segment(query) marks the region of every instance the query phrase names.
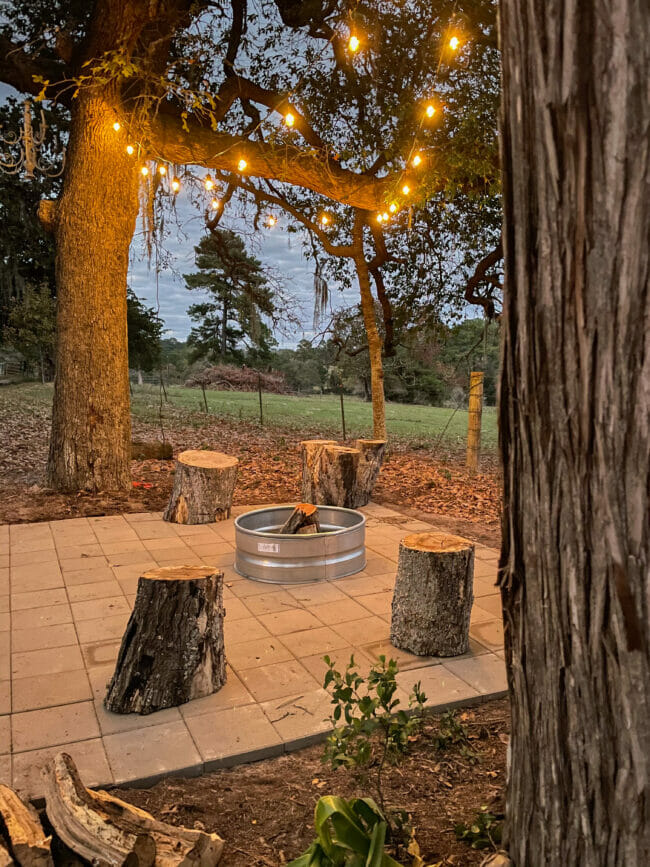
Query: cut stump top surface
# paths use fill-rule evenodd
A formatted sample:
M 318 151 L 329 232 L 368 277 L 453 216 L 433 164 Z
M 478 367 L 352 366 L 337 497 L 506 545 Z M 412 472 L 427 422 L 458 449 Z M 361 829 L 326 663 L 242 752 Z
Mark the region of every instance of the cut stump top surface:
M 322 445 L 336 445 L 336 441 L 329 439 L 330 440 L 322 439 L 313 439 L 309 440 L 301 441 L 301 445 L 311 445 L 315 446 Z
M 187 450 L 178 455 L 177 460 L 182 463 L 187 465 L 207 468 L 225 468 L 235 466 L 239 463 L 237 458 L 220 452 L 208 450 Z
M 401 541 L 401 545 L 406 548 L 414 550 L 443 553 L 448 552 L 459 551 L 474 547 L 473 543 L 464 538 L 444 533 L 436 532 L 427 532 L 425 533 L 415 533 L 406 537 Z
M 212 566 L 169 566 L 149 570 L 143 573 L 141 577 L 148 580 L 181 581 L 199 580 L 207 578 L 220 572 L 219 568 Z
M 336 444 L 325 446 L 325 451 L 328 453 L 349 453 L 358 454 L 360 450 L 354 447 L 343 446 Z

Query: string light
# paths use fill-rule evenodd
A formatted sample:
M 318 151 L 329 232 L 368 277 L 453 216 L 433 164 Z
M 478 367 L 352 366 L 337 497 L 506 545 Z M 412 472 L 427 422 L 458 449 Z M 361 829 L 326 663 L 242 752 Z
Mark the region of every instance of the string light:
M 158 173 L 163 177 L 167 174 L 167 170 L 166 166 L 161 164 L 158 168 Z
M 320 221 L 321 225 L 325 226 L 329 224 L 330 222 L 330 217 L 326 214 L 322 214 L 320 218 Z
M 428 118 L 432 118 L 435 114 L 436 110 L 435 106 L 431 103 L 429 103 L 426 107 L 425 111 L 426 115 Z
M 218 210 L 221 206 L 221 202 L 217 197 L 213 198 L 211 202 L 211 206 L 212 210 Z
M 402 188 L 402 192 L 405 196 L 409 195 L 409 194 L 411 190 L 409 185 L 408 184 L 404 184 Z
M 389 216 L 388 212 L 384 212 L 383 211 L 382 216 L 383 221 L 387 222 L 389 220 Z
M 143 165 L 140 170 L 143 177 L 146 177 L 149 173 L 149 168 L 145 165 Z
M 244 172 L 247 167 L 247 162 L 245 159 L 241 158 L 238 162 L 237 167 L 240 172 Z
M 267 220 L 267 224 L 269 227 L 273 227 L 277 222 L 277 218 L 276 217 L 272 215 L 268 215 Z
M 295 123 L 295 117 L 292 112 L 287 112 L 287 113 L 284 118 L 285 124 L 289 127 L 293 127 Z
M 377 222 L 380 223 L 384 220 L 383 214 L 379 213 L 381 214 L 377 214 L 376 219 Z
M 206 190 L 209 191 L 213 189 L 215 185 L 214 181 L 213 180 L 209 174 L 208 174 L 205 179 L 204 184 Z
M 121 129 L 121 125 L 118 120 L 113 123 L 113 128 L 115 132 L 117 132 Z
M 130 144 L 126 146 L 126 151 L 128 155 L 133 155 L 135 150 L 133 146 Z
M 412 164 L 414 167 L 418 167 L 422 162 L 422 156 L 418 153 L 416 153 L 413 158 L 412 160 Z
M 172 190 L 176 193 L 180 190 L 181 185 L 180 180 L 176 177 L 174 177 L 171 182 L 171 186 Z
M 450 39 L 449 43 L 449 47 L 454 51 L 458 48 L 460 44 L 460 40 L 455 36 L 454 36 Z
M 348 42 L 348 46 L 351 52 L 356 52 L 360 46 L 360 42 L 359 38 L 355 35 L 351 35 Z
M 389 207 L 389 211 L 394 214 L 397 210 L 397 204 L 393 202 L 394 203 L 391 203 Z

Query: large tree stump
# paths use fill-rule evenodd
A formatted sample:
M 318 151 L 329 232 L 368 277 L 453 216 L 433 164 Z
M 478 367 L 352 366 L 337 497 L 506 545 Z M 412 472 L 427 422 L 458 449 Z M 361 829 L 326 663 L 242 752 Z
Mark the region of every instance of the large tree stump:
M 386 440 L 371 440 L 357 439 L 354 446 L 360 451 L 360 455 L 357 473 L 355 508 L 366 505 L 370 502 L 372 492 L 382 465 L 386 448 Z
M 218 452 L 203 450 L 191 450 L 180 453 L 177 458 L 173 488 L 169 503 L 163 517 L 166 521 L 184 524 L 202 524 L 225 520 L 230 517 L 234 489 L 237 475 L 238 459 Z
M 25 804 L 13 790 L 4 785 L 0 784 L 0 847 L 2 843 L 2 829 L 4 831 L 12 853 L 18 864 L 22 867 L 53 867 L 54 862 L 51 854 L 51 836 L 46 835 L 37 815 L 29 806 Z M 0 856 L 0 865 L 4 862 Z
M 390 640 L 394 646 L 418 655 L 453 656 L 466 652 L 469 645 L 469 625 L 473 594 L 474 544 L 462 538 L 441 533 L 420 533 L 408 536 L 400 542 L 397 576 L 393 598 Z
M 145 573 L 139 580 L 134 608 L 124 634 L 115 669 L 103 703 L 112 712 L 148 714 L 164 708 L 173 707 L 218 691 L 226 680 L 223 628 L 223 574 L 210 567 L 185 566 L 159 568 Z
M 114 797 L 103 791 L 91 791 L 83 785 L 73 760 L 66 753 L 58 753 L 43 769 L 47 815 L 58 836 L 69 848 L 96 867 L 113 867 L 117 865 L 168 867 L 214 867 L 220 860 L 224 843 L 218 835 L 161 822 L 148 813 Z
M 320 489 L 319 484 L 320 476 L 321 456 L 325 446 L 337 446 L 336 440 L 308 440 L 300 442 L 302 463 L 302 484 L 301 495 L 304 502 L 325 504 L 323 500 L 317 500 Z

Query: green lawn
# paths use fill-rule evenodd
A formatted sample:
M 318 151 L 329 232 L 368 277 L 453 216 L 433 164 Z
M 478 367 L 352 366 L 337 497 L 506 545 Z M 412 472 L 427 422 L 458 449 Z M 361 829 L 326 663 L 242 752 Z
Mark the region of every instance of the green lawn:
M 439 442 L 449 448 L 464 447 L 467 429 L 467 411 L 427 406 L 389 403 L 386 408 L 388 435 L 430 446 Z M 263 409 L 265 424 L 294 430 L 309 429 L 338 437 L 341 433 L 340 397 L 334 395 L 312 396 L 295 396 L 263 394 Z M 259 420 L 259 401 L 257 393 L 221 391 L 206 391 L 209 412 L 217 416 L 239 419 Z M 372 409 L 370 404 L 357 398 L 344 396 L 346 425 L 348 437 L 372 435 Z M 159 415 L 159 388 L 147 385 L 133 388 L 133 412 L 138 418 L 154 420 Z M 169 401 L 177 408 L 184 407 L 191 411 L 204 413 L 203 396 L 200 390 L 171 385 L 167 390 Z M 497 443 L 496 413 L 494 408 L 484 408 L 482 428 L 482 447 L 486 452 L 495 451 Z

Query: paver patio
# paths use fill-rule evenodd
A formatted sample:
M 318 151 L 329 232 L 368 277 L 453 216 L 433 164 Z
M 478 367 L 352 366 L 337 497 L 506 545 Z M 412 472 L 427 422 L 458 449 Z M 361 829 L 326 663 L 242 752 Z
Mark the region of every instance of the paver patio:
M 169 774 L 197 775 L 207 770 L 272 756 L 322 738 L 328 727 L 329 698 L 321 687 L 327 652 L 344 667 L 352 652 L 363 670 L 382 653 L 398 659 L 401 696 L 404 700 L 414 682 L 420 680 L 431 707 L 442 707 L 505 693 L 506 687 L 499 602 L 495 587 L 497 551 L 477 544 L 470 649 L 464 656 L 447 659 L 416 657 L 389 644 L 390 607 L 400 538 L 411 532 L 430 530 L 433 526 L 374 503 L 363 509 L 367 516 L 367 565 L 363 573 L 337 581 L 295 586 L 270 585 L 247 580 L 234 573 L 234 520 L 212 525 L 190 526 L 168 524 L 152 513 L 0 526 L 0 778 L 30 798 L 41 795 L 40 768 L 48 757 L 63 748 L 72 755 L 88 785 L 143 784 Z M 147 716 L 111 714 L 104 710 L 102 700 L 134 598 L 139 575 L 151 567 L 184 564 L 213 565 L 224 571 L 225 631 L 228 683 L 215 695 Z

